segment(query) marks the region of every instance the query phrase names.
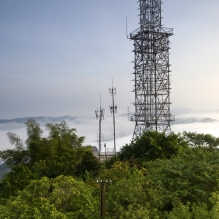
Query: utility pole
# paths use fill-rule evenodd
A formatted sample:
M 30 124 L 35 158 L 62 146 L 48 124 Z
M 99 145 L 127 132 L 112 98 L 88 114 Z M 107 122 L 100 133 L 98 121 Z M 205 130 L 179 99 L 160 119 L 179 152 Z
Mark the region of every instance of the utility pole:
M 105 111 L 101 106 L 101 97 L 100 99 L 100 108 L 99 112 L 97 107 L 97 110 L 95 112 L 97 120 L 98 118 L 99 120 L 99 134 L 98 138 L 99 142 L 99 161 L 100 163 L 101 151 L 101 146 L 102 138 L 101 127 L 101 123 L 104 118 L 104 115 Z
M 112 84 L 112 88 L 109 88 L 109 91 L 112 97 L 112 105 L 109 106 L 111 114 L 113 115 L 113 121 L 114 137 L 114 152 L 116 156 L 116 148 L 115 133 L 115 113 L 117 113 L 117 105 L 114 104 L 114 97 L 116 94 L 116 88 L 113 87 L 113 81 Z
M 105 216 L 105 203 L 106 195 L 105 197 L 106 185 L 113 182 L 110 180 L 97 180 L 97 183 L 99 183 L 101 187 L 101 218 L 104 218 Z

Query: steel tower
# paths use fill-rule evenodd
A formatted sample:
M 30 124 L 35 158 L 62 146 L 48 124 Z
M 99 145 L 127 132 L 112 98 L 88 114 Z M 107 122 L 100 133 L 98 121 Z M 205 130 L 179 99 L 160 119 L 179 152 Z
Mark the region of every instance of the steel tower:
M 101 154 L 102 146 L 101 148 L 102 139 L 101 124 L 102 120 L 104 119 L 104 115 L 105 111 L 101 106 L 101 98 L 100 101 L 100 110 L 96 109 L 98 110 L 95 111 L 96 117 L 99 121 L 99 133 L 98 137 L 99 147 L 98 153 L 99 151 L 99 163 L 100 161 Z
M 163 132 L 167 132 L 171 131 L 170 122 L 175 120 L 174 116 L 170 114 L 170 91 L 169 48 L 169 38 L 173 33 L 173 29 L 163 27 L 161 13 L 161 0 L 139 0 L 140 9 L 140 28 L 130 33 L 129 38 L 134 41 L 134 73 L 135 77 L 134 80 L 135 84 L 134 86 L 135 100 L 134 104 L 135 108 L 135 113 L 134 117 L 135 123 L 133 138 L 140 136 L 147 130 L 153 130 Z
M 117 113 L 117 105 L 114 104 L 114 98 L 116 94 L 116 88 L 113 87 L 113 82 L 112 84 L 112 88 L 109 88 L 109 91 L 112 97 L 112 105 L 109 106 L 111 114 L 113 115 L 113 121 L 114 137 L 114 151 L 115 155 L 117 155 L 116 148 L 115 132 L 115 113 Z

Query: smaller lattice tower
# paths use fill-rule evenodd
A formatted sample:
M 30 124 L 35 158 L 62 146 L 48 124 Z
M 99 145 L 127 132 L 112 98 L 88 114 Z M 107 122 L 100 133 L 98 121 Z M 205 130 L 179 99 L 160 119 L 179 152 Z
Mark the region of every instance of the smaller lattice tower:
M 163 132 L 171 132 L 170 121 L 174 121 L 175 117 L 170 114 L 170 89 L 169 48 L 169 38 L 173 33 L 173 29 L 163 27 L 161 13 L 161 0 L 139 0 L 140 9 L 140 28 L 134 31 L 130 34 L 129 38 L 134 41 L 134 73 L 135 77 L 134 80 L 135 84 L 134 86 L 135 100 L 134 104 L 135 108 L 134 121 L 136 122 L 133 138 L 140 136 L 147 130 L 153 130 Z
M 115 131 L 115 115 L 117 112 L 117 105 L 115 105 L 114 100 L 114 98 L 116 94 L 116 88 L 113 87 L 113 82 L 112 84 L 112 88 L 109 88 L 109 91 L 112 97 L 112 105 L 109 106 L 111 114 L 113 115 L 113 128 L 114 144 L 114 151 L 115 155 L 117 154 L 116 151 L 116 146 Z
M 102 139 L 101 124 L 102 120 L 104 119 L 104 115 L 105 111 L 101 106 L 101 99 L 100 101 L 100 107 L 99 111 L 98 109 L 95 111 L 96 117 L 99 121 L 99 127 L 98 142 L 99 146 L 98 150 L 99 154 L 99 161 L 100 161 L 102 146 L 101 147 Z

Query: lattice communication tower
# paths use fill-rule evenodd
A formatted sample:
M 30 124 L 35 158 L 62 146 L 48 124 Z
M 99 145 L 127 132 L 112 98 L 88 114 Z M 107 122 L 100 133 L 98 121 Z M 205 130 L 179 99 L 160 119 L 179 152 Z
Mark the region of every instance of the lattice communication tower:
M 98 109 L 95 111 L 96 117 L 99 121 L 99 134 L 97 135 L 98 139 L 99 147 L 98 151 L 99 155 L 99 163 L 100 161 L 102 147 L 101 145 L 102 141 L 102 136 L 103 138 L 101 128 L 101 123 L 104 118 L 104 115 L 105 111 L 101 106 L 101 99 L 100 101 L 100 107 L 99 111 Z
M 134 41 L 134 70 L 135 79 L 134 77 L 135 86 L 134 90 L 135 94 L 135 100 L 134 104 L 135 108 L 135 113 L 134 117 L 135 123 L 133 138 L 141 136 L 145 131 L 152 130 L 163 132 L 167 132 L 171 131 L 170 122 L 175 120 L 175 118 L 170 112 L 170 83 L 169 44 L 169 38 L 173 33 L 173 29 L 163 27 L 161 13 L 161 0 L 139 0 L 140 9 L 140 28 L 130 33 L 129 38 Z
M 115 155 L 117 155 L 116 148 L 115 132 L 115 113 L 117 113 L 117 105 L 114 104 L 114 98 L 116 94 L 116 88 L 113 87 L 113 82 L 112 84 L 112 88 L 109 88 L 109 91 L 112 97 L 112 105 L 109 106 L 111 114 L 113 115 L 113 127 L 114 133 L 113 131 L 114 135 L 114 151 Z

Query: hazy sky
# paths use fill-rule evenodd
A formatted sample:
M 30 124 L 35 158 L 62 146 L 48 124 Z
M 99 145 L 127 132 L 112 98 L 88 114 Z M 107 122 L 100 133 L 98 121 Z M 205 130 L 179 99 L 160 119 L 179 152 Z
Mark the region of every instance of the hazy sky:
M 102 105 L 109 115 L 108 107 L 111 103 L 111 97 L 109 93 L 113 76 L 114 84 L 117 89 L 117 95 L 115 100 L 119 108 L 119 113 L 125 113 L 127 105 L 133 109 L 134 93 L 130 92 L 133 88 L 133 60 L 133 43 L 126 38 L 126 17 L 128 17 L 128 31 L 131 32 L 138 28 L 138 5 L 137 0 L 32 0 L 0 0 L 0 119 L 30 116 L 94 116 L 94 111 L 99 105 L 100 91 L 102 98 Z M 170 37 L 171 44 L 170 59 L 172 74 L 171 78 L 172 84 L 171 103 L 172 110 L 179 107 L 186 107 L 194 109 L 219 109 L 219 60 L 219 30 L 218 26 L 219 16 L 218 10 L 219 6 L 219 1 L 213 0 L 163 0 L 163 23 L 165 27 L 174 28 L 174 36 Z

